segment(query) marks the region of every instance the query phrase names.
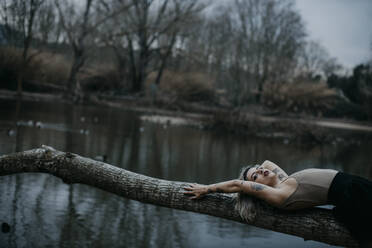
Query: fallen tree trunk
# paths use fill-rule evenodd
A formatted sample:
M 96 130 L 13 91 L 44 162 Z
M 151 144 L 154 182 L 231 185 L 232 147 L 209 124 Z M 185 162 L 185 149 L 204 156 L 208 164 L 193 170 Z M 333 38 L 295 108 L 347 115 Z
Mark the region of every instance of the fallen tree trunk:
M 289 212 L 273 208 L 258 200 L 253 200 L 252 208 L 250 212 L 250 218 L 245 222 L 234 208 L 234 201 L 232 196 L 227 194 L 211 194 L 200 200 L 191 200 L 183 194 L 183 188 L 188 183 L 163 180 L 150 177 L 135 173 L 101 162 L 70 153 L 58 151 L 46 146 L 40 148 L 13 154 L 0 156 L 0 176 L 26 172 L 39 172 L 48 173 L 60 178 L 67 184 L 78 183 L 87 184 L 118 195 L 131 199 L 171 208 L 201 213 L 219 217 L 279 232 L 298 236 L 308 240 L 313 240 L 335 245 L 356 247 L 357 243 L 343 225 L 334 219 L 330 210 L 317 208 Z

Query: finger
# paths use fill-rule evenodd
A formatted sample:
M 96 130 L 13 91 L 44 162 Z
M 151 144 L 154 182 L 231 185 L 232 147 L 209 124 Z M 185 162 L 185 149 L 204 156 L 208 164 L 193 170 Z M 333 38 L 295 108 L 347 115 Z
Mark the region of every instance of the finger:
M 185 191 L 181 193 L 184 193 L 182 194 L 189 195 L 194 195 L 194 193 L 193 192 Z

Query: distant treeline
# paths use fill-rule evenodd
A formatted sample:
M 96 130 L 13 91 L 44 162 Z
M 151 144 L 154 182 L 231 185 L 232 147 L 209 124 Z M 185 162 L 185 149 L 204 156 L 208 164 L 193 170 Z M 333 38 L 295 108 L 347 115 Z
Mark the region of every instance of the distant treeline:
M 221 105 L 220 97 L 229 106 L 242 106 L 252 103 L 258 103 L 291 111 L 324 112 L 324 108 L 330 109 L 336 106 L 335 102 L 343 101 L 358 105 L 365 116 L 371 112 L 371 68 L 369 62 L 355 67 L 352 75 L 347 74 L 345 69 L 318 43 L 308 39 L 304 23 L 293 0 L 241 0 L 229 1 L 223 4 L 216 1 L 192 0 L 88 0 L 81 1 L 61 0 L 3 0 L 0 4 L 0 42 L 1 46 L 0 61 L 1 70 L 0 77 L 2 87 L 17 89 L 21 92 L 28 82 L 55 84 L 65 87 L 70 96 L 77 97 L 83 92 L 91 91 L 115 94 L 143 94 L 146 90 L 153 94 L 162 92 L 178 99 L 210 102 Z

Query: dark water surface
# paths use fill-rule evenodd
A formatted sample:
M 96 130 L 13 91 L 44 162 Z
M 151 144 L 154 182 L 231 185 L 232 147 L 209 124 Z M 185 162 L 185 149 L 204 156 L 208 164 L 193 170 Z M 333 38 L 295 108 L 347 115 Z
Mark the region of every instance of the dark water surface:
M 236 177 L 242 164 L 263 162 L 266 158 L 277 163 L 289 174 L 301 169 L 313 167 L 324 168 L 332 168 L 372 179 L 372 142 L 365 143 L 358 146 L 330 145 L 305 147 L 277 140 L 261 139 L 200 130 L 194 128 L 178 126 L 165 126 L 141 120 L 139 114 L 115 109 L 99 107 L 77 106 L 66 104 L 30 102 L 0 101 L 0 155 L 35 148 L 45 144 L 63 151 L 68 151 L 92 158 L 106 154 L 109 163 L 136 172 L 155 177 L 171 180 L 197 182 L 206 184 L 231 179 Z M 327 247 L 328 245 L 253 227 L 214 217 L 145 204 L 119 197 L 85 185 L 67 185 L 57 178 L 44 174 L 20 174 L 0 177 L 0 224 L 7 223 L 11 226 L 9 232 L 0 232 L 0 247 L 243 247 Z

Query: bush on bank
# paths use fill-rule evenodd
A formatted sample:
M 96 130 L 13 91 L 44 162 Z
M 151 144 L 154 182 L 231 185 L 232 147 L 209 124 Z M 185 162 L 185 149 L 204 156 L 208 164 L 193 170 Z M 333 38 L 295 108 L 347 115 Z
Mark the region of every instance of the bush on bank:
M 41 52 L 34 50 L 29 53 L 31 54 L 35 54 L 24 69 L 23 82 L 23 89 L 32 92 L 36 91 L 49 92 L 52 87 L 46 87 L 49 86 L 60 86 L 65 87 L 68 80 L 71 65 L 71 61 L 64 56 L 60 54 L 45 52 Z M 111 91 L 119 89 L 121 80 L 117 71 L 109 67 L 100 67 L 96 67 L 84 68 L 78 76 L 79 83 L 82 90 L 88 92 L 96 92 Z M 4 89 L 15 90 L 17 89 L 17 76 L 21 70 L 23 61 L 22 56 L 22 50 L 14 47 L 0 47 L 0 88 Z M 44 84 L 45 88 L 40 88 L 38 84 Z
M 165 94 L 169 97 L 173 98 L 175 101 L 177 100 L 197 102 L 210 102 L 210 103 L 215 101 L 215 92 L 212 79 L 207 76 L 206 74 L 198 72 L 176 72 L 167 70 L 163 73 L 158 89 L 163 95 Z M 157 75 L 156 73 L 151 73 L 148 78 L 146 87 L 147 95 L 153 94 L 154 88 L 153 82 L 154 82 Z
M 288 112 L 297 113 L 322 117 L 349 117 L 360 120 L 364 120 L 367 119 L 367 112 L 362 106 L 349 101 L 338 89 L 328 87 L 327 83 L 320 82 L 316 83 L 310 82 L 298 82 L 294 83 L 272 84 L 267 84 L 263 87 L 263 91 L 261 100 L 263 104 L 273 109 L 275 109 L 281 112 Z
M 30 60 L 25 67 L 23 77 L 24 85 L 24 89 L 27 90 L 33 91 L 33 87 L 31 85 L 33 82 L 59 85 L 63 85 L 67 81 L 69 73 L 69 62 L 61 55 L 46 53 L 41 53 L 33 49 L 29 54 L 35 54 Z M 17 90 L 17 77 L 23 66 L 22 52 L 20 49 L 12 47 L 0 47 L 0 88 L 13 90 Z

